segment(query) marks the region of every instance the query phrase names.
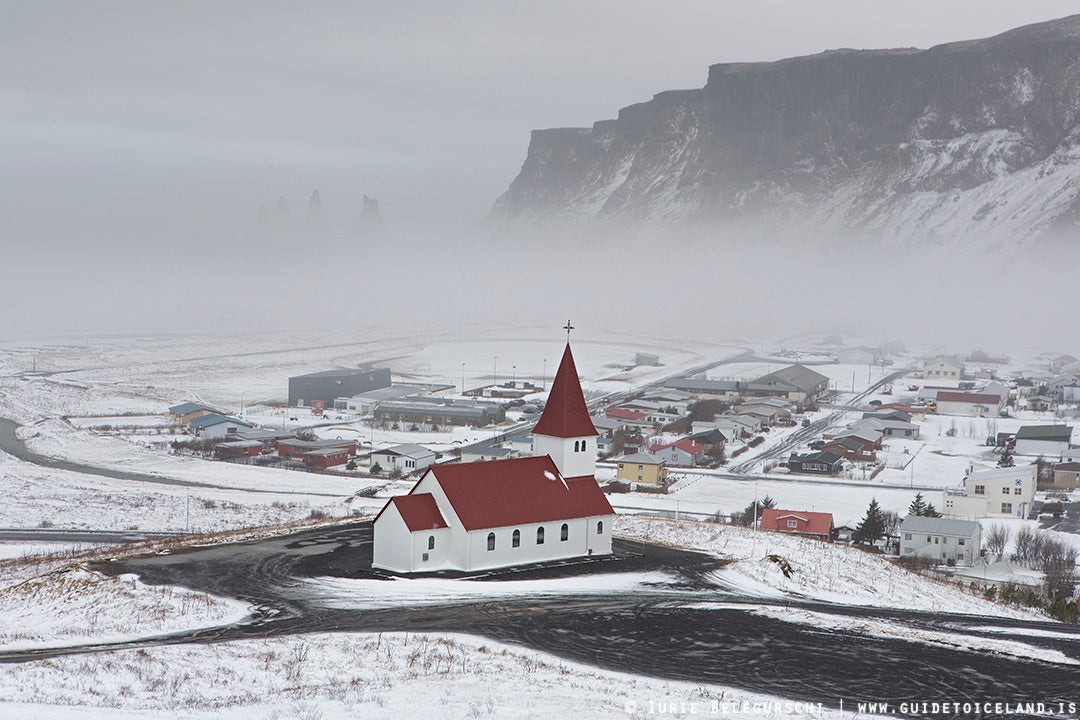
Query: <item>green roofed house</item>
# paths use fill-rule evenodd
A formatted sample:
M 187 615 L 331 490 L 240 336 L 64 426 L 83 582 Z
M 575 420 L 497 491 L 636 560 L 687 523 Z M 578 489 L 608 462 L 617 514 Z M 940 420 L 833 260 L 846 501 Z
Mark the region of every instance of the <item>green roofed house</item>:
M 197 437 L 206 439 L 217 438 L 226 438 L 244 429 L 249 429 L 254 427 L 249 423 L 230 417 L 213 413 L 196 418 L 190 422 L 189 427 Z
M 1019 455 L 1060 455 L 1070 448 L 1072 429 L 1071 425 L 1025 425 L 1020 427 L 1015 436 L 1015 453 Z

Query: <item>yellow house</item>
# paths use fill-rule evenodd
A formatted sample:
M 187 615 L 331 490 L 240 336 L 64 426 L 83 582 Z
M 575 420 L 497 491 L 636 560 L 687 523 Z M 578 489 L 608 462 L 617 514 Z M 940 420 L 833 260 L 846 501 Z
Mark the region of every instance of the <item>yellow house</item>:
M 664 460 L 654 455 L 643 453 L 637 453 L 617 459 L 617 475 L 618 479 L 634 483 L 657 485 L 662 485 L 666 479 L 667 472 Z

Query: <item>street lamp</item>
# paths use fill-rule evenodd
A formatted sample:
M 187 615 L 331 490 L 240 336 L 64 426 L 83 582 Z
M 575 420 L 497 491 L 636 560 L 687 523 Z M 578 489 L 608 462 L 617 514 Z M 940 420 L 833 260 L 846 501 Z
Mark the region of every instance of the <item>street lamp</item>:
M 461 362 L 462 370 L 462 394 L 465 395 L 465 372 L 466 362 Z
M 493 357 L 493 388 L 497 387 L 497 355 Z
M 542 387 L 542 390 L 546 390 L 546 357 L 543 361 Z
M 516 364 L 512 366 L 512 387 L 516 388 Z

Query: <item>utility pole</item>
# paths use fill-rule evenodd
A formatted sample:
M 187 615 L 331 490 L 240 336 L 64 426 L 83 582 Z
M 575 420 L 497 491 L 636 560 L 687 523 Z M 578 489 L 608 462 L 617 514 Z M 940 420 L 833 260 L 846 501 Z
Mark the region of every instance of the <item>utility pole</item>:
M 186 499 L 185 524 L 185 532 L 190 534 L 190 495 L 188 495 Z
M 461 362 L 462 370 L 462 394 L 464 397 L 465 391 L 465 372 L 466 362 Z

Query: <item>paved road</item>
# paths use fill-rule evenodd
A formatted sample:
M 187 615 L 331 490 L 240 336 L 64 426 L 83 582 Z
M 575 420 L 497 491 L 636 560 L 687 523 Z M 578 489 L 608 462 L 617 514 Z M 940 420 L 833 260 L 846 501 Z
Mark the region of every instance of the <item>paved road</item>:
M 285 538 L 202 549 L 111 564 L 113 572 L 137 572 L 148 582 L 184 585 L 197 590 L 241 598 L 259 607 L 248 622 L 195 632 L 172 634 L 134 642 L 34 651 L 0 653 L 0 662 L 20 662 L 52 656 L 148 646 L 330 631 L 367 632 L 462 632 L 541 650 L 569 660 L 634 674 L 690 682 L 713 683 L 836 707 L 841 699 L 898 702 L 918 700 L 1070 702 L 1080 699 L 1080 671 L 1075 667 L 964 649 L 962 640 L 958 645 L 911 643 L 902 637 L 875 638 L 782 622 L 751 611 L 764 605 L 801 607 L 830 615 L 885 620 L 920 629 L 1001 638 L 981 628 L 988 625 L 1054 633 L 1027 637 L 1024 643 L 1057 650 L 1080 662 L 1080 628 L 1052 623 L 989 620 L 985 618 L 836 606 L 811 602 L 775 602 L 747 596 L 725 580 L 725 570 L 715 558 L 636 543 L 621 543 L 614 559 L 515 572 L 513 578 L 561 577 L 589 572 L 665 572 L 671 582 L 638 592 L 567 594 L 551 597 L 503 596 L 438 605 L 344 610 L 322 607 L 300 581 L 314 576 L 369 577 L 371 526 L 367 523 L 348 528 L 304 532 Z M 715 601 L 721 605 L 701 607 L 702 601 Z
M 16 434 L 18 424 L 8 418 L 0 418 L 0 450 L 26 462 L 47 468 L 64 470 L 83 474 L 122 480 L 163 485 L 208 489 L 215 489 L 278 495 L 292 495 L 342 497 L 336 494 L 305 491 L 291 491 L 252 489 L 209 483 L 202 483 L 161 476 L 130 472 L 93 466 L 59 459 L 33 452 Z

